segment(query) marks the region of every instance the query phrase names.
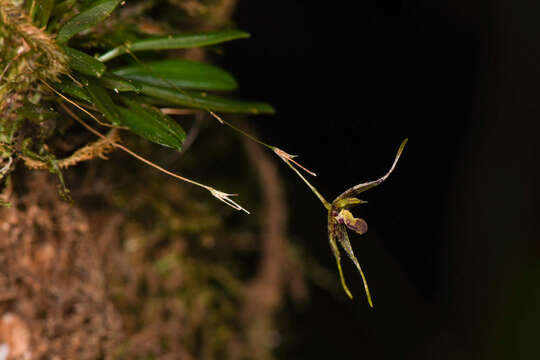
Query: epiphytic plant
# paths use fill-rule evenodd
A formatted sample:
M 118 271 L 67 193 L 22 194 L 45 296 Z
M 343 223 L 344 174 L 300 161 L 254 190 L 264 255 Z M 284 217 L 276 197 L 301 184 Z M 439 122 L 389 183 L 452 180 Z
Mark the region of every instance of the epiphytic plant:
M 405 145 L 406 139 L 401 145 L 391 169 L 380 179 L 351 187 L 330 204 L 306 179 L 294 165 L 314 176 L 315 174 L 294 161 L 294 156 L 274 146 L 266 144 L 221 118 L 217 113 L 267 114 L 275 112 L 273 108 L 265 103 L 234 100 L 208 93 L 236 90 L 237 84 L 235 78 L 225 71 L 212 65 L 180 59 L 164 58 L 162 50 L 178 50 L 219 44 L 227 41 L 250 37 L 247 33 L 237 30 L 155 36 L 155 27 L 150 31 L 143 26 L 138 25 L 137 16 L 154 2 L 142 2 L 129 10 L 113 12 L 118 6 L 124 4 L 124 0 L 0 0 L 0 180 L 5 179 L 14 168 L 18 158 L 30 168 L 47 169 L 58 176 L 62 195 L 69 198 L 69 191 L 64 184 L 61 169 L 97 157 L 103 157 L 115 149 L 119 149 L 166 174 L 208 190 L 213 196 L 235 209 L 247 211 L 231 199 L 232 195 L 171 172 L 157 165 L 122 145 L 117 130 L 128 130 L 152 142 L 178 150 L 182 148 L 186 136 L 182 126 L 166 114 L 181 114 L 187 108 L 203 110 L 225 125 L 270 149 L 295 171 L 318 197 L 328 212 L 328 225 L 330 245 L 336 259 L 342 285 L 348 296 L 353 298 L 344 280 L 337 242 L 342 246 L 361 274 L 369 304 L 373 306 L 365 276 L 354 254 L 347 235 L 346 227 L 362 235 L 367 231 L 367 222 L 353 216 L 349 208 L 366 202 L 353 197 L 383 182 L 393 170 Z M 83 145 L 66 158 L 58 159 L 48 141 L 59 134 L 65 135 L 74 123 L 78 123 L 100 138 L 95 142 Z M 145 60 L 141 61 L 134 53 L 145 52 Z M 107 136 L 98 130 L 109 128 Z
M 62 196 L 68 197 L 69 190 L 64 185 L 61 169 L 98 156 L 102 157 L 115 149 L 120 149 L 161 171 L 207 190 L 215 197 L 238 210 L 245 210 L 231 199 L 232 195 L 165 170 L 120 144 L 117 129 L 128 130 L 148 140 L 177 150 L 181 149 L 186 135 L 180 124 L 168 117 L 166 113 L 175 113 L 175 106 L 203 110 L 220 119 L 216 112 L 224 112 L 258 114 L 273 113 L 274 109 L 269 104 L 229 99 L 208 93 L 214 91 L 229 91 L 237 88 L 237 82 L 228 72 L 209 64 L 179 59 L 164 59 L 161 50 L 175 50 L 214 45 L 232 40 L 250 37 L 245 31 L 233 30 L 161 36 L 150 36 L 143 26 L 137 26 L 138 7 L 110 16 L 118 6 L 126 2 L 119 0 L 76 1 L 36 0 L 18 1 L 0 0 L 0 153 L 3 164 L 0 179 L 8 175 L 14 168 L 16 159 L 22 159 L 29 168 L 45 168 L 59 176 Z M 101 139 L 77 150 L 68 158 L 58 159 L 46 142 L 60 131 L 65 132 L 75 120 Z M 144 64 L 135 56 L 135 52 L 150 52 L 153 59 Z M 112 129 L 106 136 L 97 130 L 96 126 Z M 106 32 L 111 23 L 115 24 L 113 33 Z M 88 52 L 98 54 L 103 51 L 102 56 L 90 56 Z M 130 54 L 131 58 L 118 58 L 124 54 Z M 94 120 L 96 125 L 92 126 L 87 122 Z

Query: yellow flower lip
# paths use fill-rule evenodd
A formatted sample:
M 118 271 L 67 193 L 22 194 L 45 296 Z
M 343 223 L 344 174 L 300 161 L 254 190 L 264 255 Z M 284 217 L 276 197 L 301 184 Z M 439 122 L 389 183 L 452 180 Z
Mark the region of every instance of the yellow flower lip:
M 368 227 L 366 221 L 360 218 L 355 218 L 350 211 L 346 210 L 347 209 L 343 209 L 337 214 L 336 219 L 339 224 L 344 224 L 348 228 L 352 230 L 361 235 L 367 232 Z

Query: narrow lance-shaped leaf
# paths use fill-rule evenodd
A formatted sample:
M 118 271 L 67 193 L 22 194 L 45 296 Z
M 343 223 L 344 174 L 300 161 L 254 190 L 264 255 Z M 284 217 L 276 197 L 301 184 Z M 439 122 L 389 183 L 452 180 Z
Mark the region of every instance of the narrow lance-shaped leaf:
M 127 52 L 126 48 L 133 52 L 149 50 L 170 50 L 188 48 L 207 46 L 242 38 L 247 38 L 251 35 L 243 31 L 237 30 L 227 30 L 223 31 L 178 35 L 174 35 L 163 37 L 159 37 L 142 40 L 130 43 L 117 47 L 102 55 L 99 59 L 104 62 L 112 59 Z
M 141 89 L 141 85 L 137 82 L 120 76 L 118 76 L 112 73 L 106 73 L 100 78 L 100 82 L 106 87 L 116 92 L 129 91 L 139 93 Z
M 92 100 L 85 88 L 80 87 L 71 80 L 72 79 L 64 78 L 63 77 L 62 82 L 56 82 L 50 83 L 53 87 L 63 93 L 68 95 L 85 101 L 92 104 Z
M 171 59 L 168 60 L 156 61 L 143 64 L 125 67 L 113 70 L 115 74 L 150 85 L 174 89 L 178 88 L 184 89 L 214 90 L 218 91 L 233 90 L 237 88 L 237 82 L 231 74 L 213 65 L 185 60 Z
M 85 80 L 87 85 L 86 89 L 90 96 L 93 103 L 108 121 L 116 125 L 127 127 L 136 134 L 151 141 L 176 149 L 180 149 L 185 138 L 185 133 L 181 126 L 158 110 L 148 106 L 141 106 L 136 101 L 123 97 L 117 97 L 129 107 L 127 108 L 116 105 L 105 88 L 101 85 L 97 79 L 89 78 Z
M 103 1 L 97 1 L 90 7 L 71 19 L 60 29 L 56 39 L 60 43 L 65 43 L 76 34 L 84 30 L 88 29 L 106 19 L 112 12 L 123 0 L 107 0 Z
M 47 30 L 52 33 L 56 33 L 60 27 L 60 23 L 65 16 L 69 16 L 73 13 L 71 11 L 77 0 L 66 0 L 61 2 L 57 1 L 51 13 L 47 27 Z
M 72 69 L 79 72 L 83 74 L 92 76 L 99 77 L 106 71 L 106 65 L 102 63 L 102 62 L 87 54 L 78 50 L 65 46 L 61 46 L 64 51 L 68 56 L 69 60 L 69 64 Z
M 273 107 L 268 104 L 259 102 L 251 102 L 228 99 L 213 95 L 210 95 L 203 92 L 185 91 L 179 91 L 148 85 L 142 83 L 141 93 L 154 98 L 162 100 L 164 103 L 190 107 L 200 109 L 234 113 L 257 114 L 273 114 L 275 111 Z
M 119 120 L 120 116 L 116 106 L 109 95 L 106 89 L 101 85 L 97 79 L 89 78 L 85 80 L 86 85 L 86 89 L 91 98 L 93 104 L 94 104 L 107 120 L 116 125 L 121 125 Z
M 36 1 L 35 10 L 35 14 L 31 14 L 35 22 L 38 27 L 42 28 L 46 26 L 48 22 L 55 4 L 55 0 L 40 0 Z
M 180 150 L 185 139 L 185 133 L 182 127 L 172 119 L 162 113 L 158 110 L 147 105 L 140 105 L 135 101 L 123 97 L 122 100 L 129 107 L 127 108 L 118 106 L 117 109 L 120 115 L 119 122 L 122 126 L 125 126 L 138 135 L 151 141 L 156 143 L 176 149 Z

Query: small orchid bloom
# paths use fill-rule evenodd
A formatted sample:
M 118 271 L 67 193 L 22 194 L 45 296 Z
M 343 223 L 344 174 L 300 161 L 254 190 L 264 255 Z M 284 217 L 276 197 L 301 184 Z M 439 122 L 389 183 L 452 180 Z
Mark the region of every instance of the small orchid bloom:
M 376 180 L 354 186 L 344 192 L 335 199 L 330 205 L 328 212 L 328 229 L 330 245 L 336 260 L 342 286 L 347 295 L 352 299 L 353 297 L 346 284 L 341 265 L 341 255 L 337 244 L 338 242 L 345 251 L 360 273 L 363 281 L 366 294 L 369 305 L 373 308 L 373 303 L 371 297 L 366 278 L 354 253 L 347 234 L 346 227 L 361 235 L 367 232 L 367 224 L 363 219 L 355 218 L 348 209 L 354 206 L 368 202 L 353 197 L 380 184 L 392 173 L 397 163 L 407 141 L 406 138 L 400 145 L 393 164 L 389 171 L 382 177 Z
M 360 204 L 368 202 L 357 198 L 355 196 L 376 186 L 383 182 L 393 171 L 399 159 L 408 139 L 405 139 L 401 144 L 398 150 L 394 161 L 389 171 L 383 176 L 376 180 L 356 185 L 350 188 L 337 197 L 331 204 L 324 197 L 302 174 L 294 165 L 312 175 L 316 174 L 308 170 L 292 159 L 297 156 L 289 154 L 278 148 L 262 143 L 258 140 L 254 140 L 270 148 L 302 179 L 309 188 L 319 199 L 328 212 L 328 228 L 329 240 L 332 251 L 336 260 L 342 286 L 347 295 L 352 299 L 353 297 L 346 284 L 341 265 L 341 256 L 338 245 L 338 242 L 345 251 L 360 273 L 363 281 L 366 294 L 369 305 L 373 307 L 371 295 L 368 287 L 366 278 L 354 253 L 347 234 L 346 227 L 361 235 L 367 232 L 368 225 L 363 219 L 355 218 L 348 209 Z

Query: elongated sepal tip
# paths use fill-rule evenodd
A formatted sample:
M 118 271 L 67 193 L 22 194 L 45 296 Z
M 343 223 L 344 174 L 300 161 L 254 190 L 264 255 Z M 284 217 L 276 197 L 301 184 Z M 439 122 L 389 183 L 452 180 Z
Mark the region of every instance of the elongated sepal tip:
M 336 260 L 340 278 L 341 284 L 343 289 L 347 295 L 351 300 L 353 300 L 353 296 L 348 287 L 346 283 L 341 265 L 340 258 L 336 257 Z
M 237 194 L 228 194 L 210 187 L 205 187 L 206 189 L 210 191 L 212 195 L 229 206 L 237 210 L 242 211 L 248 214 L 250 214 L 250 212 L 231 199 L 229 198 L 232 196 L 237 196 Z
M 405 138 L 402 142 L 399 148 L 398 153 L 401 153 L 403 150 L 408 141 L 408 138 Z

